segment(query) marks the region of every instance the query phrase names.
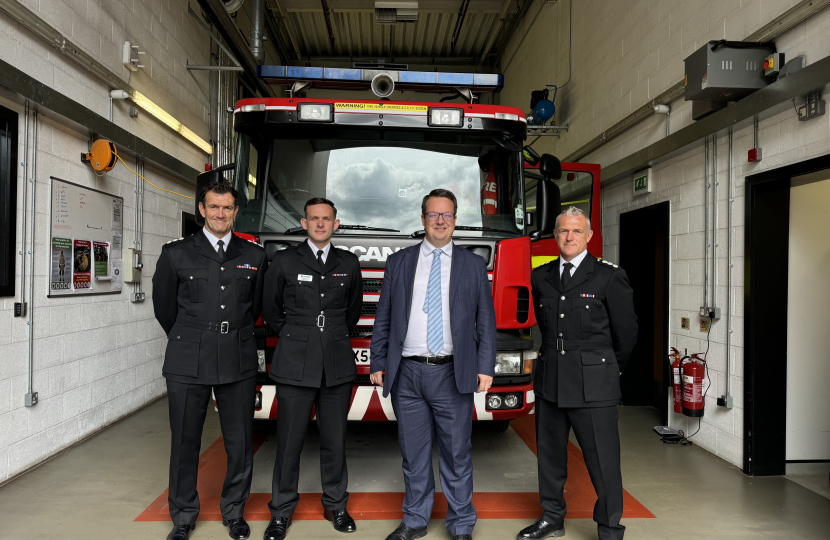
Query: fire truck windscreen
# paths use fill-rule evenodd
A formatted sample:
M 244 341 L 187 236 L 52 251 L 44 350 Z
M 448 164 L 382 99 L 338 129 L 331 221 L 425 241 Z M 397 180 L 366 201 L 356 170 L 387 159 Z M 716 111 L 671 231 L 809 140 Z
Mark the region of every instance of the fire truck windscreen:
M 456 230 L 456 236 L 475 236 L 516 237 L 525 234 L 525 204 L 520 155 L 495 144 L 491 136 L 472 134 L 447 142 L 390 140 L 383 136 L 365 140 L 353 140 L 340 134 L 339 138 L 282 138 L 240 133 L 235 178 L 240 210 L 236 220 L 236 230 L 249 233 L 266 232 L 282 233 L 291 228 L 300 226 L 304 204 L 311 197 L 326 197 L 335 203 L 341 223 L 394 229 L 406 236 L 423 228 L 420 221 L 422 198 L 434 188 L 450 189 L 458 199 L 457 227 L 487 228 L 483 231 Z M 348 230 L 349 234 L 378 234 L 377 232 Z

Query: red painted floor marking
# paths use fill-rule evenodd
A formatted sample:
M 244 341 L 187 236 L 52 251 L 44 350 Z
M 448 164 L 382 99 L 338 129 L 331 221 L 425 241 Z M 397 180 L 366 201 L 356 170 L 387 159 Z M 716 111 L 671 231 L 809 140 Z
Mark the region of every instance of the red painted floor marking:
M 219 503 L 226 467 L 226 456 L 221 436 L 200 457 L 197 487 L 201 503 L 199 521 L 222 521 Z M 537 492 L 475 492 L 472 499 L 479 519 L 536 519 L 542 512 Z M 569 444 L 569 471 L 565 496 L 568 509 L 567 519 L 591 519 L 596 498 L 581 452 L 573 445 Z M 401 505 L 405 494 L 396 492 L 351 492 L 347 510 L 357 520 L 400 520 L 402 516 Z M 293 520 L 324 520 L 319 493 L 302 493 Z M 271 493 L 252 493 L 246 505 L 245 518 L 249 521 L 269 521 L 270 513 L 267 505 L 271 498 Z M 140 522 L 170 521 L 166 490 L 134 520 Z M 530 415 L 511 421 L 511 427 L 536 455 L 536 442 L 534 417 Z M 655 516 L 625 490 L 623 518 L 654 518 Z M 444 519 L 448 505 L 442 493 L 436 493 L 431 519 Z M 254 433 L 254 453 L 258 450 L 266 438 L 262 433 Z M 389 473 L 401 474 L 396 470 Z

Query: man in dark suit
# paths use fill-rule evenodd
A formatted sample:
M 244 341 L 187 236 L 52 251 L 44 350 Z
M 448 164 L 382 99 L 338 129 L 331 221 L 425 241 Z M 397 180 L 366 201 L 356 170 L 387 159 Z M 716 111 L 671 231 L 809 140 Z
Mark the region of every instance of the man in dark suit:
M 272 499 L 269 505 L 272 517 L 264 535 L 264 540 L 283 540 L 298 502 L 299 462 L 305 436 L 314 405 L 319 428 L 324 515 L 339 532 L 354 532 L 357 526 L 346 510 L 349 493 L 345 449 L 346 425 L 356 365 L 348 333 L 359 321 L 362 304 L 362 277 L 358 257 L 349 251 L 333 248 L 330 239 L 339 226 L 334 203 L 324 198 L 312 198 L 305 205 L 302 226 L 308 231 L 308 240 L 275 254 L 267 274 L 264 292 L 264 318 L 269 328 L 280 336 L 271 365 L 270 377 L 276 381 L 277 415 L 277 449 L 272 482 Z
M 532 273 L 532 294 L 542 341 L 541 353 L 534 382 L 540 500 L 544 513 L 537 521 L 517 534 L 518 540 L 531 540 L 564 536 L 565 501 L 564 486 L 567 476 L 567 447 L 570 428 L 574 429 L 598 498 L 593 514 L 600 540 L 622 539 L 625 528 L 619 523 L 623 512 L 623 492 L 620 465 L 620 444 L 618 430 L 617 407 L 620 397 L 620 376 L 637 340 L 637 318 L 634 310 L 632 289 L 624 271 L 614 264 L 594 258 L 586 249 L 592 234 L 588 218 L 581 210 L 571 207 L 557 217 L 555 233 L 561 256 L 557 260 L 537 268 Z
M 406 490 L 403 521 L 386 540 L 411 540 L 425 535 L 432 510 L 435 486 L 432 464 L 432 438 L 438 437 L 440 482 L 449 506 L 444 524 L 455 540 L 471 540 L 477 513 L 471 501 L 473 492 L 471 446 L 472 416 L 475 392 L 486 392 L 492 384 L 495 368 L 496 340 L 495 313 L 485 263 L 480 257 L 451 242 L 458 207 L 455 196 L 449 190 L 435 189 L 422 200 L 422 221 L 425 233 L 425 241 L 395 253 L 387 260 L 371 344 L 371 379 L 374 384 L 382 384 L 384 397 L 390 395 L 398 425 Z
M 217 403 L 228 463 L 220 506 L 230 537 L 242 540 L 249 537 L 250 530 L 243 516 L 251 485 L 253 456 L 252 439 L 256 375 L 258 364 L 254 325 L 262 310 L 262 290 L 267 262 L 264 249 L 257 244 L 241 239 L 230 232 L 238 209 L 236 191 L 224 182 L 212 182 L 203 188 L 199 210 L 205 218 L 204 229 L 190 237 L 171 242 L 163 247 L 153 277 L 153 305 L 155 316 L 169 338 L 162 372 L 167 381 L 170 424 L 172 433 L 168 502 L 174 527 L 167 540 L 186 540 L 193 529 L 199 512 L 197 474 L 202 430 L 212 390 Z

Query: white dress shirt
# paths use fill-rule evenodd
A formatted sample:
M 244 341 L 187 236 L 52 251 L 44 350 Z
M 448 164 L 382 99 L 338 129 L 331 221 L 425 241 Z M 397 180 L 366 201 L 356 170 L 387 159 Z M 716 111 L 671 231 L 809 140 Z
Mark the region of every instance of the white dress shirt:
M 570 262 L 573 266 L 570 270 L 570 277 L 572 277 L 577 268 L 581 263 L 584 259 L 588 252 L 585 250 L 570 261 L 566 261 L 561 257 L 559 258 L 560 262 L 559 270 L 560 276 L 560 280 L 562 275 L 563 270 L 566 263 Z
M 402 357 L 415 356 L 434 356 L 427 346 L 427 327 L 428 319 L 424 307 L 429 278 L 434 257 L 434 247 L 428 241 L 424 240 L 420 247 L 413 288 L 412 301 L 407 333 L 402 352 Z M 441 249 L 441 300 L 443 324 L 443 345 L 437 356 L 453 355 L 453 348 L 450 320 L 449 293 L 453 246 L 451 241 Z
M 223 238 L 218 238 L 208 231 L 207 228 L 203 228 L 205 235 L 211 243 L 214 249 L 218 252 L 218 241 L 220 240 L 224 241 L 223 248 L 227 253 L 227 248 L 229 244 L 230 239 L 233 233 L 229 231 Z
M 323 249 L 322 259 L 323 263 L 325 263 L 331 247 L 330 241 Z M 313 244 L 309 238 L 307 241 L 310 247 L 315 258 L 317 257 L 317 253 L 320 248 Z

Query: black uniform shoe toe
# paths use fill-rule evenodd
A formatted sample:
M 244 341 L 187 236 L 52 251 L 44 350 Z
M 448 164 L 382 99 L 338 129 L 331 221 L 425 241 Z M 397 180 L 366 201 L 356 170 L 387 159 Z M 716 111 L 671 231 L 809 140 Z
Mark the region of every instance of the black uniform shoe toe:
M 195 529 L 195 523 L 190 525 L 186 525 L 174 526 L 170 533 L 169 533 L 166 540 L 187 540 L 191 531 Z
M 472 535 L 470 534 L 462 534 L 458 535 L 453 535 L 453 540 L 472 540 Z
M 324 510 L 324 516 L 326 520 L 332 522 L 334 529 L 340 532 L 349 533 L 357 531 L 355 522 L 347 512 L 346 508 L 336 510 L 331 511 L 327 510 Z
M 402 523 L 385 539 L 387 540 L 412 540 L 423 537 L 427 534 L 427 527 L 419 529 L 414 529 Z
M 558 526 L 548 522 L 540 518 L 533 524 L 520 531 L 517 536 L 517 540 L 540 540 L 545 538 L 558 537 L 563 537 L 565 534 L 564 526 Z
M 229 537 L 237 540 L 247 540 L 250 535 L 250 528 L 244 518 L 236 518 L 238 519 L 223 520 L 224 525 L 229 528 Z
M 286 536 L 287 529 L 291 526 L 292 521 L 291 518 L 276 517 L 272 517 L 267 528 L 266 529 L 263 536 L 263 540 L 283 540 Z

